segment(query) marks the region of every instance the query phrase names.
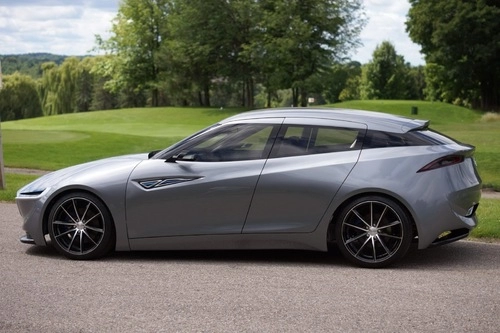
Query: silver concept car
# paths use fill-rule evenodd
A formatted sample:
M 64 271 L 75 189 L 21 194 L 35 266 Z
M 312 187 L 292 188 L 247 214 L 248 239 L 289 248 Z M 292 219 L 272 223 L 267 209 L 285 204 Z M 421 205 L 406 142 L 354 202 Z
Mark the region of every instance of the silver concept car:
M 22 242 L 39 245 L 50 243 L 61 253 L 70 259 L 95 259 L 112 251 L 192 249 L 299 249 L 325 251 L 334 243 L 348 260 L 362 267 L 384 267 L 402 258 L 413 243 L 420 249 L 465 238 L 477 224 L 476 211 L 479 202 L 481 183 L 473 157 L 474 147 L 460 143 L 428 128 L 429 122 L 374 112 L 352 110 L 308 109 L 276 109 L 243 113 L 224 120 L 193 135 L 162 151 L 104 159 L 67 168 L 41 177 L 18 191 L 16 201 L 24 221 Z

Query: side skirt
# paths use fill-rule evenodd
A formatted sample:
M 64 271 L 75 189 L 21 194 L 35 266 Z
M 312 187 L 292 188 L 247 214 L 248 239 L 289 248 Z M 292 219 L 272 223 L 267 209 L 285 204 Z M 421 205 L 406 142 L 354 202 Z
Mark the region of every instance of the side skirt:
M 312 233 L 294 233 L 272 234 L 242 234 L 220 235 L 179 236 L 162 237 L 129 239 L 131 250 L 219 250 L 240 249 L 244 250 L 257 249 L 292 249 L 303 250 L 324 251 L 328 250 L 327 243 L 324 234 L 321 236 L 314 232 Z

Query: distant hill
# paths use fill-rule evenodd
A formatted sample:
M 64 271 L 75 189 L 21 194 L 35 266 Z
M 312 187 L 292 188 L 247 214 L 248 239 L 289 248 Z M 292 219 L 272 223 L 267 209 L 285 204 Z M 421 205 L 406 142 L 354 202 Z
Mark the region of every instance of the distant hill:
M 59 65 L 67 58 L 67 56 L 50 54 L 48 53 L 28 53 L 30 54 L 6 55 L 0 55 L 1 66 L 2 68 L 2 74 L 7 75 L 12 74 L 17 71 L 23 74 L 29 75 L 35 78 L 41 77 L 42 73 L 41 68 L 41 64 L 48 62 L 53 62 Z

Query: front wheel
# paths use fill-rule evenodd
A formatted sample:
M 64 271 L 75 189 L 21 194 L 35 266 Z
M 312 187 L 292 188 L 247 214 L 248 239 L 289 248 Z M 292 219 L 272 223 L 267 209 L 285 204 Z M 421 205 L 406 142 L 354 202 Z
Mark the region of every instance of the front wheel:
M 377 268 L 388 266 L 405 255 L 410 247 L 412 239 L 412 222 L 407 212 L 397 203 L 387 198 L 379 196 L 367 196 L 355 200 L 348 204 L 341 212 L 338 219 L 335 223 L 335 236 L 340 252 L 350 261 L 362 267 Z
M 71 259 L 95 259 L 104 256 L 113 249 L 115 241 L 115 232 L 110 213 L 105 206 L 99 199 L 92 195 L 83 193 L 71 193 L 59 198 L 50 211 L 48 222 L 49 232 L 54 247 L 62 254 Z

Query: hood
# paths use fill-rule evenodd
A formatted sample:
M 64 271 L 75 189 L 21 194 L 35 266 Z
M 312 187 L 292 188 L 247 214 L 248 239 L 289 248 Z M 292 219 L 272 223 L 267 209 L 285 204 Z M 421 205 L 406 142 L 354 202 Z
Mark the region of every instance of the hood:
M 148 154 L 136 154 L 132 155 L 126 155 L 102 159 L 73 166 L 49 173 L 37 179 L 19 190 L 17 195 L 36 195 L 41 193 L 48 188 L 60 183 L 67 182 L 71 177 L 71 182 L 85 182 L 85 178 L 94 178 L 105 177 L 112 174 L 115 175 L 118 173 L 124 173 L 128 176 L 135 166 L 144 160 L 148 159 Z

